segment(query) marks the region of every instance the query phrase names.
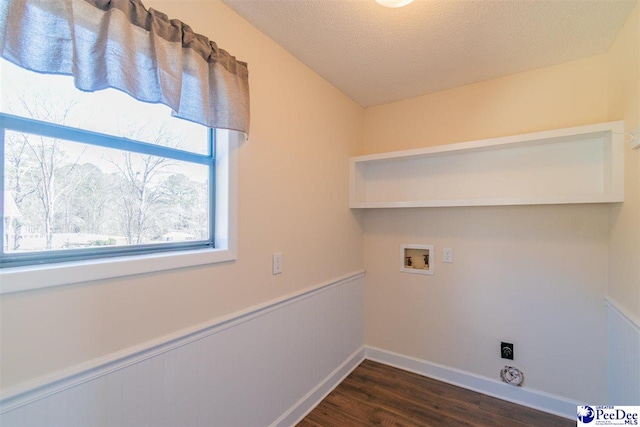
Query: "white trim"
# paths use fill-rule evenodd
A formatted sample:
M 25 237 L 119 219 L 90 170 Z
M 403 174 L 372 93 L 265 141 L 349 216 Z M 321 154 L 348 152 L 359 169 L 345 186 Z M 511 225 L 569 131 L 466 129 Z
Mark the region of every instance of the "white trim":
M 216 143 L 216 232 L 215 241 L 216 249 L 205 249 L 99 259 L 32 266 L 9 268 L 0 270 L 0 294 L 10 293 L 105 279 L 128 276 L 200 265 L 231 261 L 237 259 L 237 202 L 238 150 L 242 133 L 216 130 L 218 141 L 228 141 L 228 144 Z
M 616 132 L 621 135 L 624 131 L 624 121 L 612 121 L 595 124 L 537 132 L 464 142 L 432 146 L 424 148 L 420 148 L 351 157 L 351 161 L 355 163 L 360 162 L 383 161 L 391 159 L 404 159 L 414 157 L 430 156 L 460 152 L 466 152 L 481 151 L 501 146 L 528 145 L 536 144 L 537 141 L 564 137 L 569 137 L 601 132 Z
M 129 276 L 173 269 L 234 260 L 236 257 L 234 253 L 226 249 L 202 249 L 185 251 L 89 260 L 83 261 L 3 269 L 0 273 L 0 294 L 4 294 L 106 279 Z
M 489 378 L 431 362 L 373 347 L 365 346 L 365 358 L 371 360 L 431 378 L 514 403 L 573 420 L 576 416 L 576 407 L 582 403 L 548 393 L 521 387 L 517 387 Z
M 459 199 L 435 199 L 424 201 L 379 201 L 369 202 L 355 201 L 349 206 L 352 208 L 364 209 L 375 208 L 405 208 L 428 207 L 458 207 L 481 206 L 504 206 L 537 205 L 574 204 L 601 203 L 612 203 L 623 202 L 623 195 L 619 191 L 610 195 L 588 195 L 556 196 L 548 195 L 537 197 L 532 197 L 528 196 L 524 197 Z
M 605 304 L 622 318 L 629 323 L 630 326 L 635 329 L 636 332 L 640 333 L 640 320 L 634 316 L 615 300 L 612 297 L 608 296 L 605 299 Z
M 352 372 L 357 368 L 364 359 L 365 350 L 363 346 L 350 356 L 338 367 L 322 381 L 281 416 L 271 424 L 271 427 L 280 426 L 295 426 L 313 410 L 319 404 Z
M 624 201 L 624 121 L 617 121 L 583 126 L 414 149 L 350 157 L 350 208 L 392 208 L 518 205 L 588 203 L 611 203 Z M 524 166 L 529 172 L 517 175 L 506 169 L 500 169 L 498 157 L 506 154 L 526 160 Z M 571 181 L 572 173 L 568 173 L 565 166 L 545 164 L 547 157 L 555 155 L 566 167 L 579 156 L 582 166 L 574 171 L 590 178 L 580 181 Z M 486 165 L 486 160 L 496 160 L 497 169 L 491 171 L 503 174 L 505 184 L 496 186 L 496 173 L 487 174 L 473 165 L 478 164 Z M 447 165 L 456 168 L 456 174 L 468 177 L 466 185 L 456 180 L 446 179 L 441 170 L 451 171 Z M 460 166 L 460 154 L 472 156 L 464 162 L 466 166 Z M 534 173 L 539 186 L 532 186 L 530 179 Z M 518 155 L 514 150 L 526 150 Z
M 254 306 L 153 340 L 62 370 L 53 373 L 0 391 L 0 414 L 4 413 L 127 367 L 233 327 L 312 296 L 348 282 L 364 277 L 364 271 L 360 270 L 307 288 Z

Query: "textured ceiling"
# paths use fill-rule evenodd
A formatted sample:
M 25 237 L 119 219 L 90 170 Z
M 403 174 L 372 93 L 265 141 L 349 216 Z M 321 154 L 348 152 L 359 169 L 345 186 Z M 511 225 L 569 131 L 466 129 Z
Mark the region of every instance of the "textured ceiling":
M 403 8 L 393 9 L 382 7 L 373 0 L 222 0 L 230 7 L 279 44 L 362 106 L 368 107 L 602 53 L 606 52 L 637 0 L 418 0 Z

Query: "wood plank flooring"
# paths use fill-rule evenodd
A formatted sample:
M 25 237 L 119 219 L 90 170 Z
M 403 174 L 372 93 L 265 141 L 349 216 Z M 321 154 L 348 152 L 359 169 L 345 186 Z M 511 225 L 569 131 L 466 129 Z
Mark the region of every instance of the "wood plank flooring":
M 511 427 L 534 426 L 546 427 L 567 426 L 575 426 L 576 422 L 494 398 L 372 361 L 365 360 L 305 418 L 299 423 L 297 427 L 368 426 L 489 426 L 494 427 L 507 426 Z

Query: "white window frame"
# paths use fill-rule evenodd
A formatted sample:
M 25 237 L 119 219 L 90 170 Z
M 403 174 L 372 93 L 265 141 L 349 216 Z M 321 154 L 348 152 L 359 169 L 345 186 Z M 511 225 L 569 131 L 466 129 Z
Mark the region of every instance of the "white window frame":
M 176 251 L 108 258 L 94 259 L 47 264 L 5 268 L 0 271 L 0 294 L 45 288 L 142 274 L 223 262 L 233 261 L 237 259 L 237 229 L 238 149 L 244 135 L 239 132 L 216 129 L 215 160 L 215 248 Z

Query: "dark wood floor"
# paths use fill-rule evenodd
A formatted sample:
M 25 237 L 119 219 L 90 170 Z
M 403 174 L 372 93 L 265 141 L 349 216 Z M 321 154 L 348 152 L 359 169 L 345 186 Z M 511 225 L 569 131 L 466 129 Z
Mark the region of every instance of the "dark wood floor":
M 511 427 L 532 426 L 548 427 L 561 426 L 575 426 L 576 422 L 514 404 L 371 361 L 365 360 L 305 418 L 298 425 L 299 427 L 360 426 L 507 426 Z

